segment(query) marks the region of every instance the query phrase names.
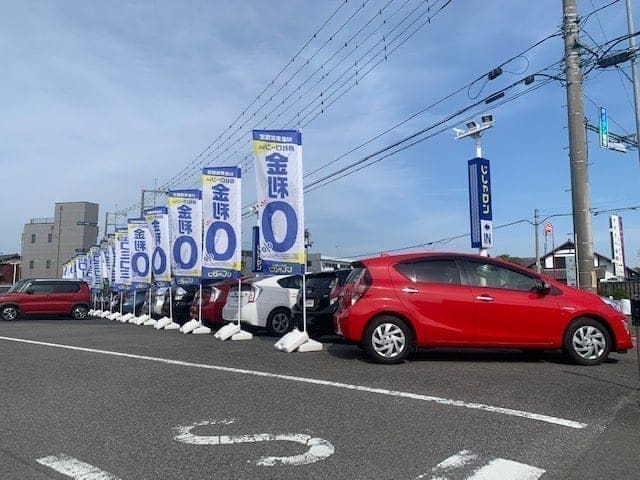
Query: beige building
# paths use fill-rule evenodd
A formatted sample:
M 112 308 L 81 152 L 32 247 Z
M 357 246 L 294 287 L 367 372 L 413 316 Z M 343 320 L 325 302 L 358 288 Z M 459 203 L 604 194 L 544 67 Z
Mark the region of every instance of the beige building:
M 61 278 L 63 263 L 73 257 L 78 249 L 86 249 L 97 243 L 98 229 L 98 204 L 86 202 L 64 202 L 55 204 L 54 218 L 32 218 L 29 223 L 25 224 L 22 236 L 21 267 L 23 278 Z

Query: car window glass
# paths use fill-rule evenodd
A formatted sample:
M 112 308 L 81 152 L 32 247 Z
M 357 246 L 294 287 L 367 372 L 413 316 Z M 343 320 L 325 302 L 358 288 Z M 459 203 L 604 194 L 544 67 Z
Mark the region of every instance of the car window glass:
M 78 292 L 80 288 L 78 283 L 74 282 L 61 282 L 54 285 L 53 289 L 55 293 L 71 293 Z
M 284 288 L 295 289 L 299 289 L 301 285 L 302 281 L 302 277 L 300 276 L 289 276 L 291 277 L 286 277 L 278 280 L 277 283 Z
M 54 287 L 55 285 L 50 283 L 44 282 L 36 282 L 31 285 L 28 290 L 33 293 L 36 294 L 54 293 Z
M 461 281 L 459 272 L 455 260 L 451 259 L 429 259 L 421 261 L 396 265 L 396 269 L 405 276 L 415 282 L 434 283 L 441 283 L 453 285 L 460 285 Z
M 536 288 L 536 278 L 525 274 L 521 272 L 487 262 L 469 262 L 468 265 L 472 284 L 476 286 L 525 291 L 534 291 Z

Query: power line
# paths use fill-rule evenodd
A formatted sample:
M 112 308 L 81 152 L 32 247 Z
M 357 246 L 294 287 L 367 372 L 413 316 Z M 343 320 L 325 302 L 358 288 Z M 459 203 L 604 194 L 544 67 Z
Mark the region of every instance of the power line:
M 392 40 L 394 41 L 399 37 L 397 36 L 390 40 L 386 40 L 386 36 L 382 36 L 384 37 L 380 40 L 362 56 L 351 66 L 341 73 L 338 79 L 333 81 L 331 85 L 321 92 L 316 98 L 321 98 L 320 102 L 322 103 L 326 98 L 330 98 L 338 89 L 343 87 L 344 83 L 331 91 L 336 83 L 353 69 L 355 64 L 356 67 L 359 61 L 363 60 L 366 56 L 370 54 L 373 48 L 377 45 L 383 45 L 390 42 Z M 298 119 L 303 120 L 307 118 L 309 114 L 301 116 L 304 112 L 310 108 L 313 108 L 313 111 L 317 110 L 318 106 L 314 104 L 314 100 L 304 106 L 289 122 L 297 123 L 296 117 L 301 117 Z M 430 15 L 420 28 L 431 21 L 433 17 L 442 11 L 445 7 L 451 3 L 451 0 L 446 0 L 444 4 L 439 7 L 434 13 Z M 391 32 L 397 28 L 411 16 L 411 13 L 416 11 L 416 7 L 408 14 L 406 14 L 400 22 L 391 28 Z M 432 7 L 429 4 L 429 0 L 422 0 L 418 7 L 422 5 L 427 5 L 426 12 L 431 12 Z M 398 47 L 416 33 L 418 29 L 417 29 L 401 41 L 400 45 L 396 46 L 393 51 L 397 50 Z M 311 119 L 301 126 L 306 126 L 318 116 L 317 114 Z M 373 59 L 378 53 L 384 53 L 385 49 L 383 48 L 379 51 L 374 53 Z M 244 134 L 236 140 L 237 144 L 242 139 L 247 137 Z M 211 152 L 201 159 L 201 163 L 213 153 Z M 247 160 L 251 156 L 247 154 L 239 163 Z M 408 27 L 406 27 L 400 32 L 399 36 L 405 33 Z M 226 153 L 232 147 L 228 146 L 222 153 Z M 187 172 L 183 179 L 185 179 L 192 175 Z M 379 62 L 366 73 L 368 74 L 376 66 L 381 62 Z M 340 95 L 340 97 L 354 86 L 353 85 Z M 365 64 L 366 66 L 373 60 L 369 59 Z M 434 4 L 438 4 L 442 0 L 436 0 Z M 345 63 L 343 58 L 338 65 Z M 356 45 L 354 51 L 359 47 L 363 45 Z M 387 56 L 393 52 L 386 52 Z M 411 25 L 415 24 L 415 20 L 410 24 Z M 378 14 L 382 13 L 382 8 L 378 13 Z M 304 98 L 304 96 L 300 94 L 300 98 Z M 336 99 L 331 104 L 335 103 Z M 349 78 L 353 78 L 353 74 L 352 76 Z M 327 77 L 325 76 L 321 80 Z M 247 142 L 251 142 L 248 139 Z

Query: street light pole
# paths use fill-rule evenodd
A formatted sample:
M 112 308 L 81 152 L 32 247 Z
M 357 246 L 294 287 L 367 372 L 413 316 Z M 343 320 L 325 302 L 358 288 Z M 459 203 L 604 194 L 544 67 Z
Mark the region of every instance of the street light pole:
M 481 116 L 481 123 L 479 124 L 473 120 L 466 123 L 468 130 L 466 131 L 462 129 L 456 128 L 453 129 L 456 135 L 454 139 L 461 139 L 469 136 L 475 140 L 476 154 L 476 159 L 482 159 L 481 136 L 482 132 L 494 126 L 494 120 L 491 114 Z M 488 249 L 484 246 L 479 246 L 478 251 L 479 255 L 488 256 Z M 473 232 L 475 231 L 474 222 L 472 216 L 472 246 L 476 246 L 473 240 Z M 488 174 L 488 164 L 487 166 L 487 176 Z M 470 191 L 470 197 L 472 194 L 470 189 Z M 488 194 L 487 198 L 491 198 Z M 489 212 L 492 214 L 489 207 Z M 481 231 L 481 237 L 483 234 Z

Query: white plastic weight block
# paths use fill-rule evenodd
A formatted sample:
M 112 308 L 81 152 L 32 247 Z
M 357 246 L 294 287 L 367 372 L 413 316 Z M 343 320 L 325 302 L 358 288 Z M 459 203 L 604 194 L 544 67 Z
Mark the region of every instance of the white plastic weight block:
M 178 330 L 180 329 L 180 325 L 179 324 L 175 322 L 172 322 L 164 326 L 164 330 Z
M 300 352 L 311 352 L 320 351 L 324 348 L 323 347 L 322 343 L 312 339 L 309 339 L 309 340 L 298 347 L 297 351 Z
M 180 332 L 184 334 L 186 334 L 190 333 L 196 328 L 200 325 L 198 321 L 194 319 L 192 319 L 186 323 L 180 328 Z
M 180 328 L 180 332 L 185 334 L 190 333 L 196 328 L 199 326 L 199 322 L 194 319 L 192 319 L 187 322 Z
M 208 327 L 201 325 L 197 326 L 192 332 L 194 334 L 209 334 L 211 333 L 211 329 Z
M 236 341 L 245 340 L 249 340 L 253 338 L 253 335 L 249 332 L 242 330 L 239 331 L 239 332 L 231 336 L 231 340 Z
M 301 345 L 309 340 L 308 334 L 297 329 L 295 329 L 283 336 L 274 346 L 278 350 L 290 353 L 294 351 Z
M 155 329 L 162 329 L 173 321 L 168 317 L 165 316 L 156 321 L 156 322 L 154 326 Z
M 214 337 L 219 340 L 223 341 L 228 339 L 234 335 L 240 332 L 240 326 L 235 323 L 230 323 L 220 328 L 215 334 Z

